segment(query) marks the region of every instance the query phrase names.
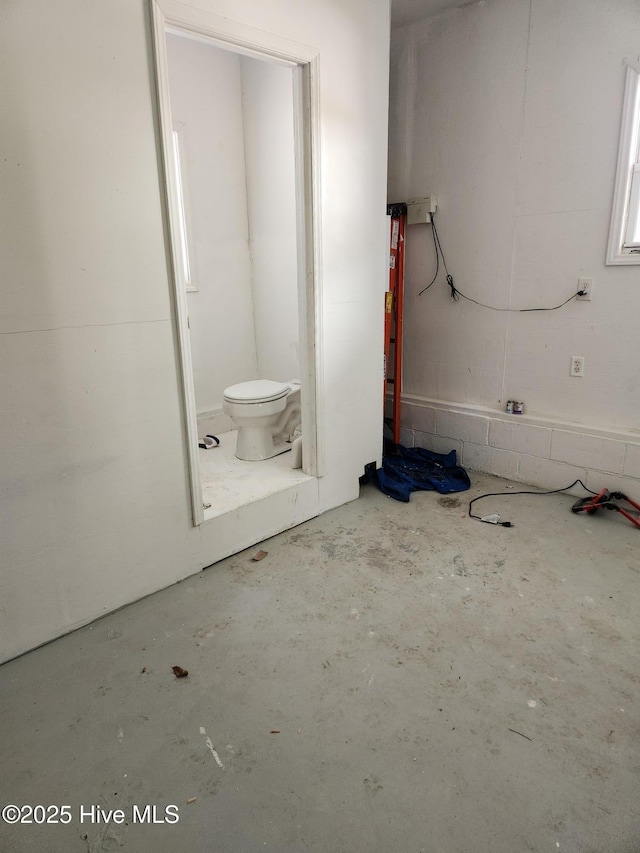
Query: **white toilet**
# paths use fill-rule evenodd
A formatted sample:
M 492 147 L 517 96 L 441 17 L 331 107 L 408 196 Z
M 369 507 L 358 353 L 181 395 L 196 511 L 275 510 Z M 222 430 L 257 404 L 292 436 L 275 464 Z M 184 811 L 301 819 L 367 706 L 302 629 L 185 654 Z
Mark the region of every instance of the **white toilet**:
M 236 384 L 225 389 L 223 397 L 223 411 L 231 417 L 238 426 L 236 457 L 241 460 L 252 461 L 264 460 L 291 450 L 294 434 L 301 424 L 300 384 L 296 382 L 285 383 L 261 379 Z

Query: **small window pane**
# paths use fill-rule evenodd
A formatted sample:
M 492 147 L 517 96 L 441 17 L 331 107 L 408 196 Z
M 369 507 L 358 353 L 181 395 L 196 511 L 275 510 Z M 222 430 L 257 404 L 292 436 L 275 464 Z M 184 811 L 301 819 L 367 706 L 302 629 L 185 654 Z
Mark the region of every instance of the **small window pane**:
M 625 247 L 627 248 L 640 246 L 640 164 L 635 164 L 633 168 L 629 205 L 628 224 L 625 243 Z

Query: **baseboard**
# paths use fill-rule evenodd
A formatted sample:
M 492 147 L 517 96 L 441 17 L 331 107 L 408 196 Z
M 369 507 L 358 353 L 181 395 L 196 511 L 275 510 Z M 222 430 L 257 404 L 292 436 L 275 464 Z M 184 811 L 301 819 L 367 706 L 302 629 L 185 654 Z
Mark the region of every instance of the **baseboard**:
M 548 489 L 560 488 L 580 478 L 591 490 L 598 491 L 605 487 L 623 492 L 637 500 L 640 496 L 640 434 L 613 431 L 523 415 L 508 415 L 500 411 L 413 396 L 405 394 L 402 399 L 401 424 L 401 443 L 407 446 L 419 446 L 438 452 L 457 451 L 458 460 L 464 467 Z

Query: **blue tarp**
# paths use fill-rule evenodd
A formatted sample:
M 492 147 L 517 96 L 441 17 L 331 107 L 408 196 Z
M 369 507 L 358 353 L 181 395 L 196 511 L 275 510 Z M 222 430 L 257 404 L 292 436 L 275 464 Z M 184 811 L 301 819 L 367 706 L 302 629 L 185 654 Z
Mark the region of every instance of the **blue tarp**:
M 468 490 L 471 484 L 467 472 L 457 464 L 455 449 L 447 454 L 437 454 L 420 447 L 408 448 L 401 445 L 389 444 L 385 449 L 382 465 L 376 472 L 376 481 L 382 492 L 395 499 L 404 502 L 409 502 L 411 492 L 417 490 L 435 490 L 441 494 Z

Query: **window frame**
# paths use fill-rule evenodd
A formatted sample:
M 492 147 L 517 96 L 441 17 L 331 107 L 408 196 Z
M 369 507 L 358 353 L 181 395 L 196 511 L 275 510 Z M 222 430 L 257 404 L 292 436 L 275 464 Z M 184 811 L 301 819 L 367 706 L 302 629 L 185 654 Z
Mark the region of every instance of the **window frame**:
M 616 176 L 607 254 L 606 265 L 619 265 L 640 264 L 640 244 L 638 230 L 640 223 L 640 62 L 636 63 L 627 63 L 627 67 Z

